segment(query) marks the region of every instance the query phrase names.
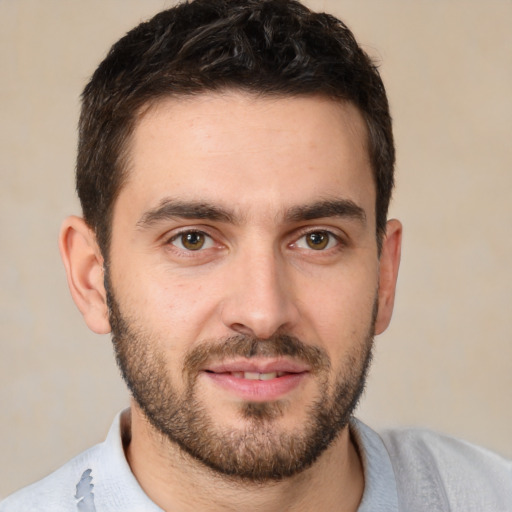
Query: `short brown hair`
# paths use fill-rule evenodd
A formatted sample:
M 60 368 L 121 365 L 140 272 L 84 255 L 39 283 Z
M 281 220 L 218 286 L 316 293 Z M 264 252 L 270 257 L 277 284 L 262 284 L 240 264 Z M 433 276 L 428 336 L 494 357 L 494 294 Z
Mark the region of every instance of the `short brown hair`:
M 157 15 L 133 29 L 115 44 L 95 72 L 83 92 L 76 174 L 77 189 L 86 222 L 93 228 L 105 258 L 108 254 L 113 206 L 125 176 L 127 145 L 141 108 L 163 97 L 189 95 L 224 89 L 238 89 L 262 95 L 302 95 L 321 94 L 334 99 L 352 102 L 364 116 L 368 128 L 369 150 L 376 188 L 376 211 L 377 239 L 379 244 L 385 229 L 388 207 L 393 187 L 395 155 L 389 107 L 384 87 L 376 66 L 357 43 L 353 35 L 343 22 L 328 14 L 313 12 L 295 0 L 195 0 L 182 3 Z

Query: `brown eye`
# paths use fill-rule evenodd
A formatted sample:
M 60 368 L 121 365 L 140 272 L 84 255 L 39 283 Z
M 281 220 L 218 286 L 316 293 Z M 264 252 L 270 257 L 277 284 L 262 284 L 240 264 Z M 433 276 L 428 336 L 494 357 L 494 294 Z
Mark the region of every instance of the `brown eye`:
M 330 236 L 327 232 L 321 231 L 316 232 L 308 233 L 305 237 L 308 247 L 314 250 L 321 250 L 325 249 L 328 245 L 330 240 Z
M 186 233 L 181 235 L 182 244 L 186 249 L 191 250 L 198 250 L 202 248 L 205 242 L 205 238 L 203 234 L 198 232 L 192 232 Z
M 173 245 L 180 249 L 188 251 L 198 251 L 202 249 L 206 249 L 213 246 L 213 241 L 211 237 L 200 231 L 187 231 L 179 234 L 174 237 L 171 241 L 172 245 Z

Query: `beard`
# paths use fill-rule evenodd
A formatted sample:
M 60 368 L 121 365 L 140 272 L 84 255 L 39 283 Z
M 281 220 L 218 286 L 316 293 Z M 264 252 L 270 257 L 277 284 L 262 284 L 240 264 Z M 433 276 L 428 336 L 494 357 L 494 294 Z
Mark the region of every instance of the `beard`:
M 342 366 L 333 384 L 328 382 L 332 364 L 323 348 L 308 345 L 292 335 L 278 334 L 268 339 L 260 339 L 244 335 L 238 335 L 218 340 L 204 340 L 185 355 L 182 371 L 184 391 L 178 391 L 171 380 L 163 351 L 158 349 L 158 339 L 134 321 L 122 314 L 106 274 L 107 297 L 115 356 L 123 378 L 136 402 L 152 426 L 168 440 L 178 446 L 187 454 L 218 474 L 248 482 L 277 481 L 294 475 L 311 466 L 346 426 L 363 392 L 372 356 L 374 329 L 377 307 L 375 302 L 366 337 L 353 344 L 353 350 L 345 355 Z M 287 356 L 307 364 L 318 383 L 317 397 L 308 407 L 306 419 L 292 430 L 284 431 L 276 426 L 276 421 L 285 414 L 289 404 L 287 400 L 268 402 L 242 402 L 239 406 L 239 416 L 244 419 L 244 427 L 236 428 L 222 427 L 214 422 L 207 408 L 197 395 L 197 377 L 206 363 L 239 356 L 246 358 Z

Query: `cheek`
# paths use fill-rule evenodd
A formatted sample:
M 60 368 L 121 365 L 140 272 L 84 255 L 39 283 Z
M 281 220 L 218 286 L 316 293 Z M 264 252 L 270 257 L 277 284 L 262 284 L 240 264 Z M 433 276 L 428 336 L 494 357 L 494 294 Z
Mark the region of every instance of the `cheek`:
M 142 275 L 138 275 L 125 290 L 126 307 L 129 314 L 134 316 L 143 329 L 149 332 L 163 344 L 166 349 L 175 348 L 186 350 L 205 335 L 205 326 L 209 325 L 212 314 L 215 309 L 215 294 L 207 293 L 209 288 L 207 283 L 195 280 L 184 280 L 174 274 L 163 272 L 147 272 Z
M 377 272 L 374 268 L 372 271 L 345 273 L 341 271 L 330 276 L 330 279 L 323 282 L 317 281 L 314 286 L 309 286 L 307 292 L 301 297 L 301 315 L 305 322 L 309 323 L 319 343 L 323 344 L 327 350 L 332 351 L 336 349 L 344 351 L 350 347 L 354 342 L 366 340 L 372 321 L 374 305 L 377 295 Z

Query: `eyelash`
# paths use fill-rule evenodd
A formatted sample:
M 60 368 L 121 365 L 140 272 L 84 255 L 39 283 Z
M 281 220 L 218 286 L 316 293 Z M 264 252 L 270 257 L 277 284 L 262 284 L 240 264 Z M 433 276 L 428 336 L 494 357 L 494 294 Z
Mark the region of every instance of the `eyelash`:
M 196 229 L 185 229 L 173 235 L 167 242 L 168 245 L 172 245 L 179 250 L 183 252 L 189 253 L 200 252 L 205 249 L 203 245 L 195 250 L 187 248 L 183 246 L 183 241 L 181 241 L 181 247 L 174 244 L 174 242 L 181 239 L 182 240 L 185 235 L 199 235 L 204 237 L 205 241 L 208 245 L 207 249 L 212 248 L 214 244 L 213 237 L 204 231 Z
M 301 250 L 321 253 L 338 249 L 342 246 L 345 245 L 341 237 L 326 229 L 315 228 L 304 231 L 299 234 L 292 243 L 288 244 L 288 247 L 294 247 Z M 208 249 L 214 248 L 215 242 L 213 237 L 203 230 L 195 229 L 185 229 L 171 236 L 166 243 L 182 253 L 190 255 L 201 252 Z M 204 237 L 203 243 L 195 250 L 184 246 L 182 238 L 186 235 L 198 235 Z M 319 240 L 318 248 L 313 248 L 305 238 L 314 235 L 327 236 L 326 246 L 321 247 L 323 240 Z M 304 239 L 303 246 L 298 244 Z M 178 241 L 179 245 L 173 243 Z M 206 243 L 207 247 L 203 247 Z
M 327 229 L 317 228 L 309 229 L 301 233 L 291 245 L 303 250 L 321 253 L 324 253 L 333 250 L 340 249 L 344 244 L 342 238 L 338 235 Z M 325 247 L 320 247 L 320 243 L 318 248 L 314 248 L 310 246 L 306 238 L 313 235 L 320 235 L 329 237 Z M 304 240 L 304 244 L 306 244 L 310 247 L 300 247 L 299 242 Z

